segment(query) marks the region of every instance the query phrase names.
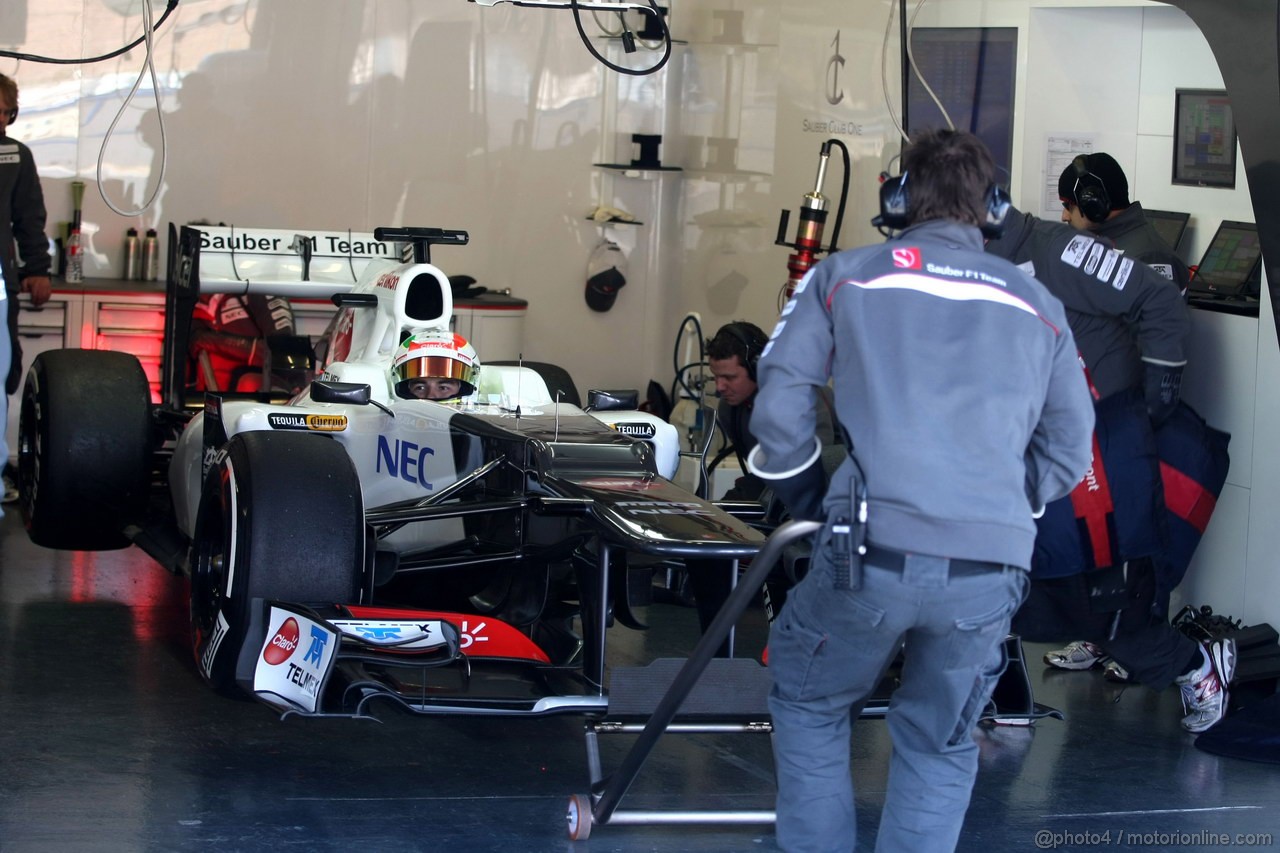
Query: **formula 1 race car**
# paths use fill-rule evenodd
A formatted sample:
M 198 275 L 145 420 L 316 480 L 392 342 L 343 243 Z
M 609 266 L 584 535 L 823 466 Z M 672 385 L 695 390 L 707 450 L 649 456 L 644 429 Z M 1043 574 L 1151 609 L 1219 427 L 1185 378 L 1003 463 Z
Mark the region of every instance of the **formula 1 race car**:
M 605 634 L 614 621 L 637 627 L 626 579 L 694 557 L 735 573 L 738 561 L 758 553 L 765 537 L 748 523 L 673 483 L 679 452 L 674 426 L 635 408 L 634 394 L 592 393 L 588 411 L 555 398 L 540 372 L 523 365 L 483 365 L 471 394 L 451 403 L 395 395 L 391 357 L 406 335 L 449 327 L 454 308 L 449 280 L 430 260 L 431 245 L 465 245 L 467 233 L 430 228 L 380 228 L 363 244 L 373 248 L 362 272 L 345 282 L 314 281 L 307 274 L 259 280 L 201 272 L 201 252 L 225 237 L 188 227 L 171 231 L 161 401 L 153 404 L 143 368 L 134 356 L 107 351 L 61 350 L 41 354 L 30 369 L 21 400 L 19 462 L 30 539 L 47 547 L 84 550 L 139 546 L 167 568 L 191 577 L 191 641 L 200 673 L 215 688 L 244 690 L 285 713 L 363 715 L 374 698 L 387 698 L 412 711 L 537 714 L 605 709 Z M 324 358 L 293 393 L 212 394 L 190 401 L 186 379 L 190 311 L 201 292 L 234 292 L 331 297 L 340 309 L 323 343 Z M 302 237 L 291 245 L 301 256 L 316 239 Z M 232 249 L 258 237 L 231 232 Z

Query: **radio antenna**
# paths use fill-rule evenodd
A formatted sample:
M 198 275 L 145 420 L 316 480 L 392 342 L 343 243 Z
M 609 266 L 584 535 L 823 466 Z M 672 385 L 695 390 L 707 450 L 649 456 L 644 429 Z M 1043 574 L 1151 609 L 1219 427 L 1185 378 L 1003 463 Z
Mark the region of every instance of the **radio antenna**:
M 558 442 L 559 418 L 559 411 L 560 399 L 565 393 L 563 389 L 557 389 L 555 397 L 555 411 L 554 440 Z
M 521 415 L 521 409 L 522 391 L 521 387 L 523 372 L 523 353 L 519 352 L 517 362 L 518 367 L 517 382 L 517 397 L 515 411 L 515 415 L 517 422 Z

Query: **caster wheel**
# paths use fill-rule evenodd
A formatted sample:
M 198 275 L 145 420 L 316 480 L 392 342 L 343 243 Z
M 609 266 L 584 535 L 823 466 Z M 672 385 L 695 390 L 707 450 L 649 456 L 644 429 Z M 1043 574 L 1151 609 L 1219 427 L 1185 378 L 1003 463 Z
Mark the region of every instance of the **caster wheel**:
M 589 839 L 592 827 L 592 808 L 589 796 L 575 794 L 570 797 L 566 818 L 569 838 L 575 841 Z

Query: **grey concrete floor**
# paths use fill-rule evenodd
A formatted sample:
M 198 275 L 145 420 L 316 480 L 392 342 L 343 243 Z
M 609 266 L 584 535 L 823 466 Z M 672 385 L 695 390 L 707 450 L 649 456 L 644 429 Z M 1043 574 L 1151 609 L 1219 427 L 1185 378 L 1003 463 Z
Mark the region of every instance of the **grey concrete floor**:
M 30 544 L 13 512 L 0 527 L 0 852 L 60 851 L 486 851 L 776 851 L 772 826 L 725 827 L 597 826 L 588 842 L 569 842 L 563 820 L 569 795 L 587 791 L 588 775 L 581 718 L 424 718 L 388 712 L 381 721 L 278 719 L 267 707 L 210 693 L 196 674 L 187 642 L 186 586 L 135 549 L 95 554 L 49 551 Z M 1099 672 L 1047 672 L 1038 662 L 1045 646 L 1026 645 L 1037 701 L 1062 709 L 1066 721 L 1043 720 L 1031 728 L 980 728 L 981 770 L 960 844 L 961 851 L 1086 850 L 1113 847 L 1184 851 L 1223 849 L 1205 833 L 1270 835 L 1263 849 L 1280 845 L 1280 767 L 1207 755 L 1177 726 L 1181 711 L 1176 691 L 1156 692 L 1106 683 Z M 669 735 L 661 740 L 622 804 L 628 809 L 772 808 L 773 781 L 768 739 L 762 735 Z M 884 789 L 890 745 L 882 720 L 858 722 L 853 743 L 861 849 L 871 849 Z M 648 633 L 613 628 L 609 661 L 638 662 L 692 647 L 697 619 L 690 609 L 654 604 Z M 744 651 L 755 654 L 763 644 L 763 618 L 752 611 L 740 630 Z M 617 765 L 631 741 L 628 735 L 601 739 L 605 770 Z

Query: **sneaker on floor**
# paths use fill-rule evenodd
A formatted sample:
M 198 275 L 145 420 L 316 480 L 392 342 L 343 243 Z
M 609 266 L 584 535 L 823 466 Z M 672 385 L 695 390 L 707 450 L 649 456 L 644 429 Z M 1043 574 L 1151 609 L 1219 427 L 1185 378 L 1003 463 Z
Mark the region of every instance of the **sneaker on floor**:
M 1086 641 L 1073 641 L 1064 648 L 1047 652 L 1044 656 L 1044 663 L 1057 668 L 1069 670 L 1086 670 L 1091 668 L 1105 657 L 1105 652 L 1099 647 Z
M 7 475 L 3 475 L 3 495 L 0 499 L 0 503 L 8 504 L 16 502 L 19 497 L 19 492 L 14 481 Z
M 1226 715 L 1228 699 L 1228 685 L 1234 673 L 1236 658 L 1235 640 L 1225 639 L 1202 644 L 1203 665 L 1190 674 L 1179 677 L 1176 682 L 1180 688 L 1184 709 L 1188 712 L 1182 721 L 1183 728 L 1190 732 L 1197 733 L 1205 731 L 1223 719 Z
M 1122 683 L 1133 683 L 1133 679 L 1127 669 L 1116 661 L 1114 658 L 1107 658 L 1103 664 L 1104 672 L 1104 678 L 1110 681 Z

